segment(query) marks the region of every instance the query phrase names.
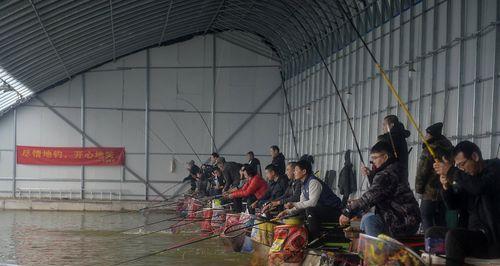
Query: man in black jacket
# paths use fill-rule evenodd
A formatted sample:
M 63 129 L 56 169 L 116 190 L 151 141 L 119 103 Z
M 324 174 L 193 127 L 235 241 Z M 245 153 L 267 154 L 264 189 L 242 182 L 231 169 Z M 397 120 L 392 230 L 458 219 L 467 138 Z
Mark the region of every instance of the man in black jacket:
M 285 175 L 285 158 L 283 154 L 280 151 L 279 147 L 275 145 L 274 145 L 270 147 L 270 151 L 272 158 L 272 164 L 276 166 L 277 168 L 278 174 L 281 176 Z
M 362 173 L 367 176 L 370 184 L 369 188 L 359 199 L 351 201 L 343 211 L 343 215 L 339 218 L 339 223 L 342 225 L 348 224 L 350 218 L 360 213 L 364 213 L 362 218 L 360 228 L 367 234 L 371 236 L 377 236 L 380 234 L 385 234 L 393 237 L 404 236 L 410 236 L 416 233 L 420 225 L 421 219 L 419 207 L 407 180 L 403 174 L 404 170 L 400 162 L 394 158 L 392 147 L 389 143 L 381 141 L 374 145 L 370 152 L 370 158 L 374 168 L 370 171 L 366 167 L 362 167 Z M 368 212 L 372 207 L 375 207 L 375 213 Z
M 286 203 L 292 202 L 296 202 L 300 201 L 300 197 L 302 185 L 302 181 L 295 179 L 294 170 L 297 162 L 289 162 L 286 167 L 286 174 L 288 178 L 288 185 L 283 195 L 280 197 L 272 201 L 264 208 L 263 212 L 265 212 L 269 209 L 278 208 L 280 211 Z
M 224 176 L 225 184 L 223 190 L 224 192 L 227 191 L 232 188 L 236 188 L 239 186 L 240 180 L 240 170 L 242 166 L 243 165 L 235 162 L 226 162 L 224 158 L 220 156 L 217 163 L 217 167 L 222 171 L 223 178 Z
M 444 158 L 442 162 L 435 162 L 433 166 L 440 179 L 442 186 L 442 195 L 448 208 L 452 209 L 458 207 L 459 199 L 465 197 L 469 216 L 467 228 L 458 228 L 449 230 L 446 234 L 445 241 L 447 265 L 463 265 L 465 257 L 492 258 L 500 258 L 500 159 L 483 160 L 479 147 L 470 141 L 464 141 L 457 144 L 453 151 L 454 162 L 455 166 Z
M 200 168 L 197 166 L 193 160 L 190 160 L 186 165 L 186 169 L 188 170 L 189 174 L 188 176 L 183 179 L 183 183 L 188 182 L 190 182 L 190 192 L 193 193 L 196 191 L 197 187 L 197 173 L 200 172 Z
M 249 151 L 247 154 L 248 163 L 249 165 L 257 170 L 258 174 L 262 176 L 261 164 L 259 160 L 256 157 L 255 159 L 255 155 L 253 151 Z
M 271 164 L 265 167 L 265 171 L 267 180 L 268 180 L 269 188 L 266 194 L 263 198 L 256 202 L 250 206 L 254 209 L 259 206 L 262 206 L 270 202 L 275 201 L 281 198 L 284 194 L 287 189 L 289 181 L 287 177 L 283 176 L 279 176 L 277 172 L 276 166 Z

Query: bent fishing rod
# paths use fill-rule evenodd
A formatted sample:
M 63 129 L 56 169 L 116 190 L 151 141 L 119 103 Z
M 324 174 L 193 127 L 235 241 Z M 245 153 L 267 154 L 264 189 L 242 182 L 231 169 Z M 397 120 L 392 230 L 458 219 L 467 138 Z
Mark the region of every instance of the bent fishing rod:
M 434 160 L 439 160 L 442 158 L 438 158 L 436 153 L 424 136 L 407 106 L 403 101 L 394 87 L 394 86 L 383 68 L 378 61 L 359 31 L 351 17 L 347 13 L 343 6 L 340 2 L 340 0 L 335 0 L 337 6 L 340 10 L 345 20 L 347 20 L 355 32 L 357 36 L 361 41 L 364 47 L 369 54 L 377 69 L 392 93 L 398 102 L 400 106 L 411 123 L 415 128 L 417 132 L 419 137 L 423 142 L 425 146 L 428 150 Z M 342 0 L 346 5 L 347 5 L 346 1 Z

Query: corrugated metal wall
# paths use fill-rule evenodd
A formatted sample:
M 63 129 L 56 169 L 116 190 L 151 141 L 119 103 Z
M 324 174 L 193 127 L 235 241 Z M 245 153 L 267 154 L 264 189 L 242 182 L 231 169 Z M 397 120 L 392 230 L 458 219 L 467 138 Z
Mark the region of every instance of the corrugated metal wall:
M 444 121 L 444 134 L 454 141 L 469 139 L 481 146 L 485 158 L 497 156 L 500 143 L 500 96 L 498 80 L 500 61 L 500 4 L 495 0 L 457 0 L 437 1 L 422 1 L 364 36 L 376 57 L 387 71 L 399 94 L 408 105 L 411 112 L 422 129 L 433 123 Z M 322 64 L 317 64 L 286 81 L 292 119 L 297 137 L 298 154 L 308 153 L 315 156 L 315 167 L 323 174 L 330 169 L 339 171 L 343 165 L 343 154 L 347 149 L 354 150 L 353 139 L 333 87 Z M 368 159 L 368 148 L 375 143 L 376 137 L 382 132 L 381 125 L 382 119 L 388 114 L 396 114 L 412 132 L 409 143 L 413 149 L 410 154 L 410 183 L 413 188 L 417 160 L 421 150 L 421 143 L 417 137 L 416 131 L 410 124 L 369 57 L 361 42 L 357 40 L 327 59 L 329 67 L 342 93 L 366 162 Z M 294 147 L 286 105 L 281 119 L 280 142 L 284 149 L 287 157 L 295 157 Z M 359 158 L 355 152 L 351 155 L 359 174 Z M 314 50 L 309 50 L 304 56 L 317 56 Z
M 207 123 L 208 127 L 212 127 L 212 112 L 214 80 L 215 73 L 215 143 L 226 159 L 244 162 L 246 151 L 253 149 L 264 163 L 269 162 L 268 147 L 278 142 L 278 133 L 279 113 L 282 109 L 281 82 L 278 63 L 218 38 L 215 43 L 212 34 L 176 44 L 145 50 L 122 58 L 75 77 L 71 81 L 41 93 L 39 97 L 87 135 L 103 146 L 126 147 L 126 165 L 160 191 L 165 190 L 186 176 L 185 163 L 193 158 L 199 166 L 198 159 L 182 135 L 183 133 L 204 162 L 212 151 L 211 138 L 200 116 L 190 104 L 194 105 L 200 111 Z M 83 186 L 88 194 L 110 191 L 121 191 L 124 199 L 145 199 L 146 187 L 128 171 L 121 167 L 67 167 L 14 165 L 14 145 L 53 146 L 95 146 L 87 138 L 52 111 L 39 100 L 35 99 L 0 119 L 0 188 L 2 196 L 11 196 L 14 189 L 39 188 L 74 192 L 77 198 Z M 172 173 L 169 168 L 173 158 L 176 162 L 177 169 Z M 239 131 L 240 126 L 252 115 L 256 115 Z M 147 190 L 152 199 L 156 195 L 153 191 Z M 182 133 L 176 128 L 173 120 L 179 125 Z

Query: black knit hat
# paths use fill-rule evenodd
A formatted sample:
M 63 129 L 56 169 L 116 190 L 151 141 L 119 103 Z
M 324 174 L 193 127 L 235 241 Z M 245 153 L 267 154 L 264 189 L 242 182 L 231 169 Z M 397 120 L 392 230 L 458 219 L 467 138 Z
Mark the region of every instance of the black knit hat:
M 439 123 L 434 124 L 430 126 L 426 129 L 426 132 L 435 137 L 441 136 L 442 134 L 443 123 L 439 122 Z

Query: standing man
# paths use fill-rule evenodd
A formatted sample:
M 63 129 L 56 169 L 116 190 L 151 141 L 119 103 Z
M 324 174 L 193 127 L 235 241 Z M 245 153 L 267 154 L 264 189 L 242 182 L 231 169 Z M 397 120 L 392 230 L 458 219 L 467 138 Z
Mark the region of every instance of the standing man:
M 393 115 L 389 115 L 384 118 L 382 125 L 384 134 L 378 136 L 377 142 L 382 141 L 390 144 L 393 150 L 393 157 L 400 162 L 403 168 L 406 180 L 408 180 L 408 160 L 409 154 L 408 147 L 406 139 L 410 136 L 410 131 L 406 130 L 403 124 L 399 120 L 397 116 Z
M 466 257 L 489 258 L 500 258 L 500 159 L 483 160 L 481 151 L 477 145 L 469 141 L 462 141 L 453 149 L 454 165 L 444 157 L 442 162 L 435 162 L 433 166 L 440 179 L 442 186 L 442 196 L 448 208 L 459 207 L 460 199 L 466 198 L 466 203 L 469 217 L 467 228 L 457 228 L 449 230 L 445 235 L 446 266 L 463 265 Z
M 183 179 L 183 183 L 186 182 L 190 182 L 190 187 L 191 185 L 190 192 L 193 193 L 196 191 L 197 185 L 197 175 L 200 171 L 200 169 L 195 163 L 193 159 L 186 164 L 186 169 L 188 170 L 189 174 L 188 176 Z
M 284 176 L 285 174 L 285 158 L 283 154 L 280 151 L 279 147 L 275 145 L 274 145 L 270 147 L 270 153 L 272 157 L 272 164 L 276 166 L 277 168 L 278 173 L 280 176 Z
M 258 174 L 262 176 L 261 165 L 260 161 L 257 158 L 256 159 L 253 151 L 249 151 L 247 154 L 247 156 L 248 164 L 252 167 L 253 167 L 257 170 Z
M 446 209 L 439 192 L 441 185 L 439 179 L 439 175 L 437 175 L 433 168 L 434 160 L 425 144 L 423 144 L 423 149 L 418 163 L 415 181 L 415 191 L 417 194 L 417 198 L 422 198 L 421 206 L 422 226 L 424 231 L 433 226 L 446 226 L 446 221 L 445 217 L 446 213 Z M 446 137 L 442 135 L 442 131 L 443 123 L 437 123 L 430 126 L 426 129 L 426 139 L 430 146 L 436 152 L 438 159 L 443 157 L 450 158 L 453 149 L 453 145 Z

